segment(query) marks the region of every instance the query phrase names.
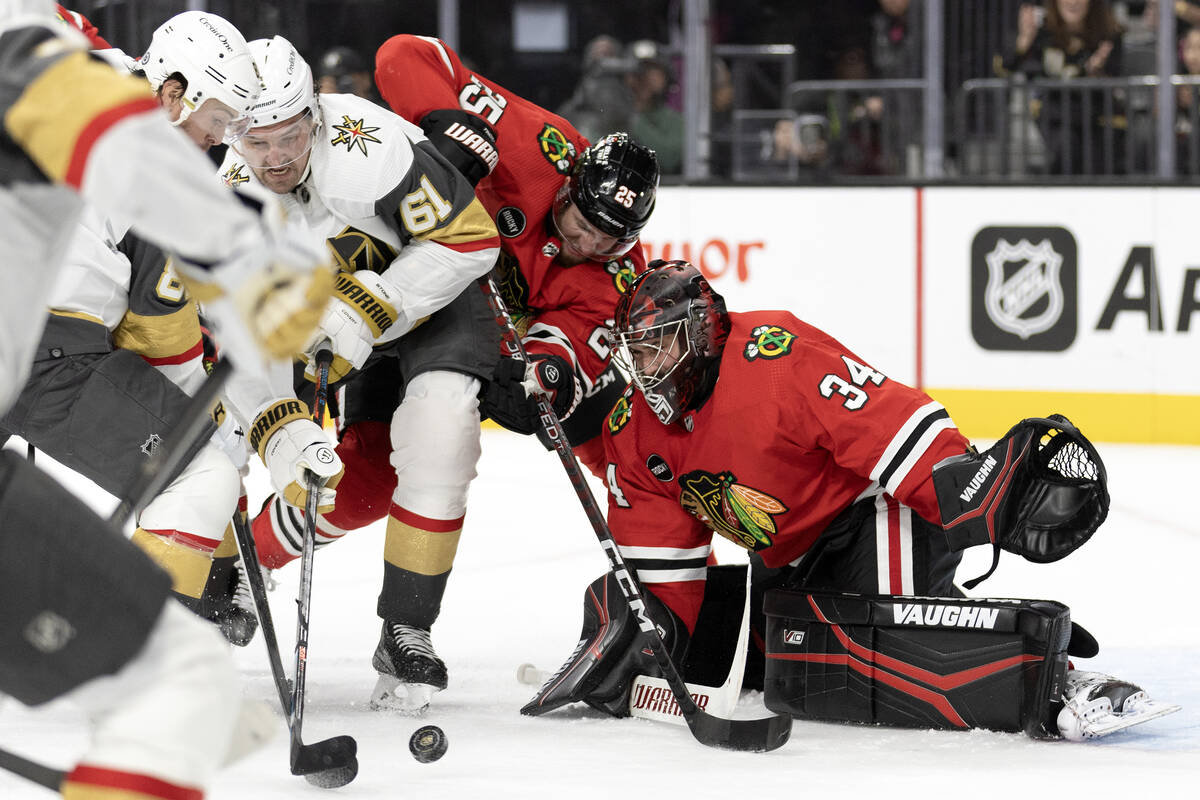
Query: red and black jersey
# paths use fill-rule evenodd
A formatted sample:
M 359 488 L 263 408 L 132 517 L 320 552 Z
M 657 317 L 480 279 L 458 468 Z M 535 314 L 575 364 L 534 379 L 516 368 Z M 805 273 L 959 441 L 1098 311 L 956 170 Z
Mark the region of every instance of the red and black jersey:
M 942 459 L 963 453 L 969 445 L 941 406 L 922 392 L 887 378 L 831 337 L 783 310 L 730 314 L 732 325 L 713 393 L 703 407 L 670 426 L 662 425 L 638 391 L 616 406 L 603 431 L 609 493 L 609 525 L 625 557 L 644 583 L 692 627 L 702 601 L 706 562 L 714 531 L 761 555 L 767 567 L 782 567 L 801 557 L 837 515 L 858 499 L 883 490 L 935 524 L 939 516 L 931 469 Z
M 500 159 L 491 174 L 480 181 L 475 192 L 495 221 L 501 238 L 502 260 L 501 290 L 531 353 L 554 353 L 575 364 L 586 396 L 596 396 L 624 377 L 609 367 L 609 349 L 603 334 L 620 294 L 646 264 L 640 247 L 634 247 L 627 255 L 606 264 L 590 262 L 567 268 L 554 261 L 561 244 L 547 224 L 556 194 L 572 168 L 576 158 L 590 143 L 566 120 L 466 69 L 453 51 L 438 39 L 401 34 L 386 41 L 376 55 L 376 80 L 382 96 L 396 113 L 416 123 L 433 110 L 455 108 L 479 115 L 495 128 Z M 570 419 L 567 426 L 572 443 L 583 440 L 572 433 Z M 594 424 L 588 436 L 598 435 L 599 425 Z M 601 415 L 611 406 L 611 399 L 605 403 Z

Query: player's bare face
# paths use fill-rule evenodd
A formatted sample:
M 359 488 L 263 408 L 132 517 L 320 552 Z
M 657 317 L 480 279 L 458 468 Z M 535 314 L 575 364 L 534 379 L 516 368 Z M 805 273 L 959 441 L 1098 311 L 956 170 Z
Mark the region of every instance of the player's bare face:
M 227 139 L 235 138 L 246 130 L 248 119 L 244 117 L 239 117 L 233 109 L 217 100 L 211 98 L 206 100 L 179 123 L 180 129 L 199 147 L 205 151 Z
M 307 167 L 315 135 L 316 126 L 310 113 L 306 111 L 297 116 L 276 124 L 252 129 L 233 144 L 235 151 L 243 157 L 258 179 L 271 191 L 282 194 L 289 192 L 299 184 Z
M 563 266 L 574 266 L 587 261 L 606 261 L 617 246 L 618 237 L 607 235 L 600 231 L 585 219 L 574 204 L 568 204 L 554 221 L 562 243 L 562 248 L 556 259 Z

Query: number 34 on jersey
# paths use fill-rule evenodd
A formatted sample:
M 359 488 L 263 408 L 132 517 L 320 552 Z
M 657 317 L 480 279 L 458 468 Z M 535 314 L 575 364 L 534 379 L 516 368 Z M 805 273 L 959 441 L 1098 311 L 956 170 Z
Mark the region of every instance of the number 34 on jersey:
M 856 411 L 864 407 L 869 399 L 868 389 L 870 385 L 881 386 L 887 379 L 885 375 L 842 354 L 841 358 L 846 368 L 846 374 L 828 373 L 820 381 L 818 389 L 821 395 L 826 398 L 841 398 L 843 407 L 851 411 Z

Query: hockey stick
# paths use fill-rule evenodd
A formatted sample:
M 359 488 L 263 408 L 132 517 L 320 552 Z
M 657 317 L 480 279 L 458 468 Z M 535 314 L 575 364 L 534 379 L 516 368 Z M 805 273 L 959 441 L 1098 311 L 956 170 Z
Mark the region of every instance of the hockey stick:
M 135 512 L 146 505 L 166 487 L 203 447 L 214 429 L 210 412 L 234 367 L 228 360 L 220 360 L 185 408 L 182 417 L 142 465 L 142 470 L 109 517 L 109 524 L 121 530 Z
M 301 738 L 304 705 L 313 560 L 315 545 L 315 532 L 320 490 L 325 481 L 311 472 L 307 476 L 307 495 L 305 507 L 305 524 L 301 560 L 301 578 L 297 602 L 298 608 L 294 676 L 289 714 L 289 726 L 291 734 L 291 772 L 303 776 L 309 783 L 324 788 L 335 788 L 348 784 L 357 776 L 356 741 L 348 736 L 335 737 L 317 744 L 329 746 L 330 753 L 304 745 Z M 328 373 L 333 354 L 327 346 L 317 352 L 317 381 L 314 406 L 314 421 L 320 426 L 323 422 L 328 386 Z
M 694 738 L 708 746 L 745 751 L 769 751 L 782 746 L 790 736 L 792 721 L 790 715 L 775 714 L 769 717 L 746 720 L 725 719 L 708 714 L 697 705 L 673 662 L 657 629 L 646 613 L 642 589 L 636 575 L 629 570 L 588 485 L 556 413 L 544 394 L 533 393 L 542 428 L 556 450 L 621 588 L 631 610 L 638 619 L 640 629 L 657 663 Z M 509 355 L 529 364 L 529 358 L 496 286 L 489 274 L 479 278 L 479 286 L 487 298 L 497 323 L 502 329 L 503 344 Z

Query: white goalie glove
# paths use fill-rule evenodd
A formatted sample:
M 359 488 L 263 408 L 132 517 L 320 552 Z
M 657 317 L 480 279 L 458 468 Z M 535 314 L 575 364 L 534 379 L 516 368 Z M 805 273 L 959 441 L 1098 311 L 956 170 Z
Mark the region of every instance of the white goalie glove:
M 376 272 L 361 270 L 352 273 L 340 271 L 335 278 L 334 298 L 329 302 L 319 325 L 304 350 L 308 360 L 305 377 L 316 382 L 315 354 L 320 344 L 327 339 L 335 357 L 329 369 L 329 382 L 335 382 L 364 365 L 378 339 L 395 324 L 399 315 L 400 296 L 397 289 Z
M 335 488 L 345 468 L 325 432 L 312 420 L 306 404 L 295 398 L 286 398 L 268 404 L 257 413 L 250 435 L 250 443 L 258 452 L 264 464 L 268 469 L 275 489 L 285 502 L 302 509 L 308 501 L 307 473 L 311 472 L 325 479 L 318 498 L 318 512 L 324 514 L 333 511 L 336 497 Z

